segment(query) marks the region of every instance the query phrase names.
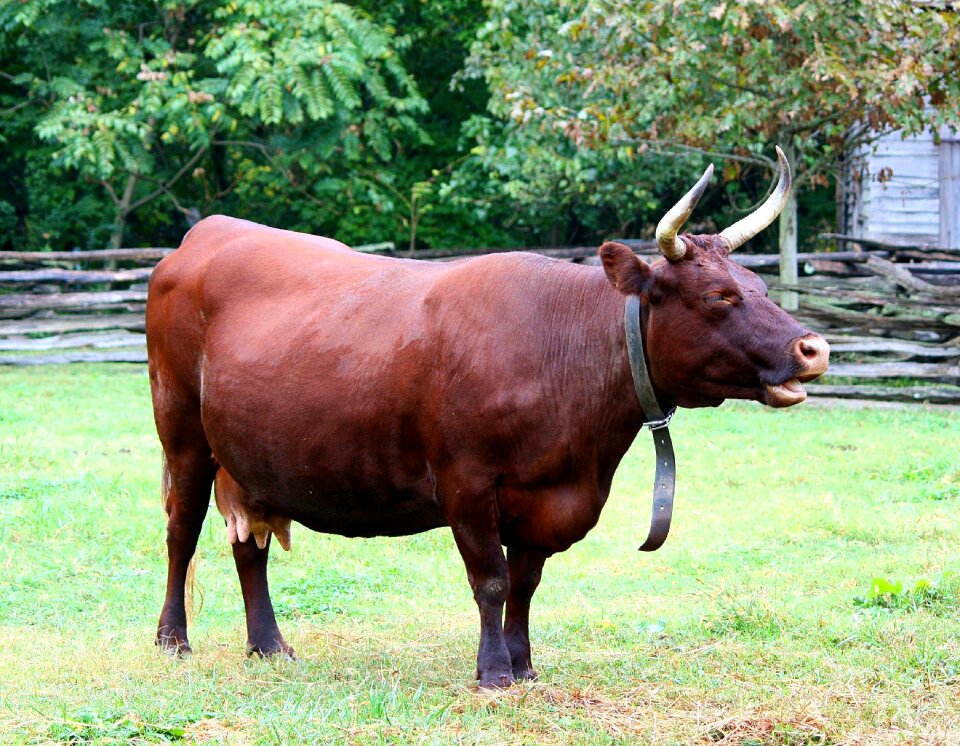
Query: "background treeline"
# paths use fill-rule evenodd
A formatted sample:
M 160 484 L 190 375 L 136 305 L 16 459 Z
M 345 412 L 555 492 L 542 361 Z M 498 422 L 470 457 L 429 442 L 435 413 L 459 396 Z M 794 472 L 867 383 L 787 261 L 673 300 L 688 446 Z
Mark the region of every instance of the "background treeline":
M 797 165 L 801 243 L 834 222 L 834 179 L 840 159 L 873 133 L 897 127 L 909 132 L 959 119 L 958 22 L 948 3 L 770 0 L 735 3 L 622 0 L 381 0 L 0 0 L 0 248 L 25 250 L 177 245 L 187 227 L 205 214 L 224 213 L 358 243 L 394 240 L 401 246 L 509 246 L 596 242 L 608 236 L 648 236 L 661 214 L 713 159 L 721 171 L 694 219 L 705 229 L 730 224 L 763 197 L 769 182 L 773 143 L 783 144 Z

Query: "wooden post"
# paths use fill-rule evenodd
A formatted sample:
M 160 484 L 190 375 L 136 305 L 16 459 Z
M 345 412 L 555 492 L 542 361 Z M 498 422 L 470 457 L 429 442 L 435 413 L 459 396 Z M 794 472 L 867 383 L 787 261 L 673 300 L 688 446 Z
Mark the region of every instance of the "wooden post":
M 797 223 L 796 176 L 794 176 L 794 186 L 791 190 L 786 204 L 779 217 L 780 283 L 793 286 L 798 285 L 797 251 Z M 785 290 L 781 292 L 781 307 L 788 311 L 796 311 L 798 307 L 798 295 L 795 291 Z M 783 150 L 795 174 L 796 157 L 793 145 L 789 143 Z
M 960 137 L 950 132 L 947 127 L 942 127 L 940 143 L 937 147 L 939 159 L 939 246 L 946 248 L 960 248 Z

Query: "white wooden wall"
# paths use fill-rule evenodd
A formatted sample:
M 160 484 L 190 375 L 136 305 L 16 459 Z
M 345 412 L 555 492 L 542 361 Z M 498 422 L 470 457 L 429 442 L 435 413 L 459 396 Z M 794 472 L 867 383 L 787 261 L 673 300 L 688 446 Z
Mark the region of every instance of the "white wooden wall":
M 941 229 L 941 146 L 937 145 L 931 133 L 903 139 L 898 132 L 880 138 L 873 147 L 863 150 L 848 179 L 845 231 L 856 236 L 902 245 L 940 245 Z

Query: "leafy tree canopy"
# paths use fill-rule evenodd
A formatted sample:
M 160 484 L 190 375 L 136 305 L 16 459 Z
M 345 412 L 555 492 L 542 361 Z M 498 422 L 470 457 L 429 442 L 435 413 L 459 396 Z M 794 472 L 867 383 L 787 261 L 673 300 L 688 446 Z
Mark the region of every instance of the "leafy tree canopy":
M 960 15 L 939 5 L 901 0 L 746 0 L 742 3 L 680 0 L 490 0 L 490 18 L 480 30 L 464 75 L 486 79 L 491 92 L 490 112 L 505 124 L 512 142 L 543 143 L 571 142 L 582 161 L 586 150 L 604 155 L 606 163 L 637 157 L 660 178 L 641 178 L 639 184 L 663 183 L 663 162 L 657 155 L 722 157 L 727 207 L 721 207 L 721 223 L 732 219 L 762 196 L 773 164 L 773 144 L 785 147 L 798 174 L 803 205 L 803 187 L 825 185 L 842 155 L 883 132 L 898 128 L 909 134 L 960 120 Z M 672 187 L 675 196 L 685 190 L 704 161 L 693 159 L 685 177 Z M 561 149 L 552 148 L 543 167 L 526 159 L 515 167 L 543 173 Z M 537 150 L 527 146 L 522 157 Z
M 533 1 L 493 0 L 494 12 L 473 50 L 469 68 L 489 80 L 492 111 L 530 128 L 562 132 L 574 142 L 591 147 L 632 144 L 665 150 L 693 147 L 748 158 L 762 158 L 773 143 L 780 142 L 802 155 L 805 177 L 815 181 L 836 152 L 878 132 L 901 129 L 908 133 L 960 121 L 960 15 L 935 4 L 898 0 L 748 0 L 736 3 L 670 0 Z M 728 175 L 735 175 L 738 160 L 732 158 Z
M 960 16 L 937 3 L 902 0 L 453 0 L 21 0 L 0 3 L 0 172 L 9 188 L 0 198 L 0 241 L 26 246 L 176 244 L 189 219 L 219 211 L 361 243 L 389 239 L 412 244 L 469 246 L 572 242 L 649 232 L 667 203 L 684 191 L 708 159 L 722 159 L 722 175 L 697 210 L 706 230 L 734 221 L 765 194 L 775 142 L 788 149 L 800 178 L 801 229 L 812 230 L 814 213 L 830 215 L 832 194 L 808 189 L 828 182 L 840 157 L 877 134 L 897 127 L 909 133 L 960 121 Z
M 192 206 L 200 212 L 234 192 L 261 196 L 243 212 L 261 215 L 278 181 L 319 202 L 329 179 L 340 193 L 351 172 L 389 162 L 400 143 L 428 140 L 417 118 L 426 111 L 426 104 L 402 62 L 397 38 L 350 5 L 322 0 L 179 1 L 97 0 L 28 0 L 0 5 L 0 48 L 4 85 L 0 98 L 9 118 L 2 130 L 4 137 L 25 140 L 33 133 L 48 146 L 53 167 L 72 171 L 106 191 L 115 212 L 103 221 L 113 225 L 113 244 L 119 244 L 125 222 L 134 211 L 156 199 L 169 197 L 182 212 Z

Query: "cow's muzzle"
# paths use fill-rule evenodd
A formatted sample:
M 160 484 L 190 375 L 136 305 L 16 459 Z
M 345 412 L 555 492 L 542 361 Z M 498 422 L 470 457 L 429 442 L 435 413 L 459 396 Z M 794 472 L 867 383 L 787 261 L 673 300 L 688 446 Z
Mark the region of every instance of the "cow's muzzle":
M 808 396 L 803 384 L 816 378 L 826 372 L 829 360 L 829 344 L 819 335 L 811 333 L 795 340 L 789 348 L 796 367 L 794 376 L 778 385 L 765 384 L 765 400 L 768 405 L 774 407 L 787 407 L 802 402 Z

